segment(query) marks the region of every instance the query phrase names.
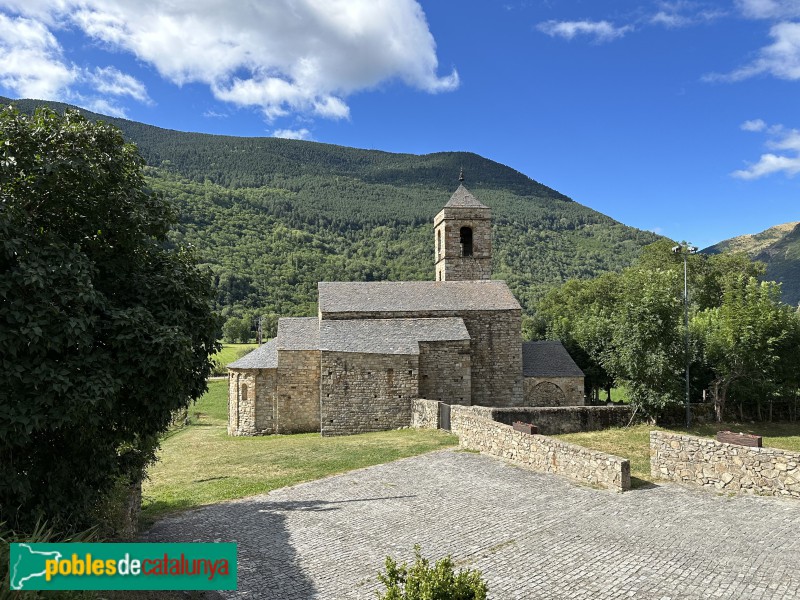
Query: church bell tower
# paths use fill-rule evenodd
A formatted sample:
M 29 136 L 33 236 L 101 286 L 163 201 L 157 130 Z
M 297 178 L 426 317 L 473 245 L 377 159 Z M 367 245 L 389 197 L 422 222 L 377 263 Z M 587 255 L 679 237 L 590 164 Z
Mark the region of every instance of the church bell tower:
M 480 202 L 471 194 L 463 184 L 464 179 L 463 170 L 459 177 L 460 185 L 443 209 L 437 214 L 434 220 L 435 268 L 437 281 L 485 280 L 491 278 L 491 209 Z

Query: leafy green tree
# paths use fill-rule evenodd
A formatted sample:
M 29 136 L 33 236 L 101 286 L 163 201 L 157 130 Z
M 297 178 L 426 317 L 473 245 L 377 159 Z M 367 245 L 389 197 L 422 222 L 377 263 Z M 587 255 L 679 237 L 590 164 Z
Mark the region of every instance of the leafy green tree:
M 29 532 L 39 517 L 74 529 L 91 525 L 94 511 L 118 482 L 137 482 L 155 456 L 159 435 L 167 429 L 173 411 L 185 407 L 204 392 L 219 331 L 219 321 L 210 308 L 214 296 L 209 277 L 197 269 L 191 255 L 167 242 L 167 233 L 175 218 L 169 202 L 146 187 L 142 173 L 143 163 L 135 147 L 125 143 L 120 132 L 110 125 L 89 122 L 74 111 L 62 116 L 44 109 L 27 118 L 8 108 L 0 114 L 0 399 L 0 521 Z
M 233 343 L 237 342 L 246 343 L 251 339 L 252 320 L 246 317 L 231 317 L 224 323 L 222 330 L 222 334 L 224 342 Z
M 742 383 L 751 394 L 768 396 L 779 390 L 797 386 L 796 366 L 800 356 L 800 325 L 793 309 L 780 301 L 780 286 L 773 282 L 759 282 L 753 277 L 740 276 L 727 281 L 720 305 L 700 312 L 692 320 L 691 326 L 694 334 L 701 342 L 704 358 L 713 374 L 710 386 L 717 420 L 722 422 L 731 388 Z

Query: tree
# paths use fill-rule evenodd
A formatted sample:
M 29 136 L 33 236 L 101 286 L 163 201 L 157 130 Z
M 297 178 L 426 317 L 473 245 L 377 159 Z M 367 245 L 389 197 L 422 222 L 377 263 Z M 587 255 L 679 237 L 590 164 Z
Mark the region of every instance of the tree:
M 251 337 L 252 319 L 245 317 L 232 317 L 227 320 L 223 326 L 222 333 L 224 341 L 230 343 L 240 342 L 241 343 L 248 343 Z
M 167 233 L 175 218 L 169 201 L 145 188 L 142 161 L 135 147 L 125 143 L 119 131 L 103 123 L 92 124 L 75 111 L 60 115 L 44 109 L 29 118 L 7 108 L 0 113 L 0 348 L 0 520 L 26 531 L 41 517 L 69 527 L 91 526 L 94 512 L 117 483 L 139 481 L 154 456 L 160 434 L 167 429 L 172 413 L 202 394 L 212 365 L 208 356 L 217 349 L 218 319 L 212 311 L 213 292 L 209 276 L 197 270 L 192 255 L 167 243 Z
M 702 345 L 704 357 L 714 375 L 710 383 L 717 421 L 723 421 L 729 390 L 738 383 L 744 383 L 751 394 L 769 395 L 782 387 L 797 387 L 796 369 L 800 339 L 798 321 L 793 309 L 780 301 L 780 286 L 773 282 L 758 282 L 755 278 L 741 275 L 735 278 L 729 278 L 725 285 L 720 305 L 700 312 L 692 320 L 692 330 Z

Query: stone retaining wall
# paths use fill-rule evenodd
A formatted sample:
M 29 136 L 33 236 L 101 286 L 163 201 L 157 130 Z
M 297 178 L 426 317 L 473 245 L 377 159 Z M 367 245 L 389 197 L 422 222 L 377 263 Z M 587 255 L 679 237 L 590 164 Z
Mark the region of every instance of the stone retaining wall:
M 425 429 L 439 429 L 439 402 L 435 400 L 419 399 L 413 399 L 411 403 L 412 407 L 411 426 L 416 428 Z
M 682 482 L 690 482 L 717 490 L 735 492 L 743 491 L 760 494 L 800 498 L 800 453 L 770 448 L 756 448 L 718 442 L 712 439 L 653 430 L 650 434 L 651 476 Z
M 542 407 L 518 407 L 500 408 L 477 406 L 468 408 L 479 416 L 509 425 L 516 421 L 520 421 L 536 425 L 540 434 L 547 435 L 553 435 L 600 430 L 609 428 L 626 426 L 630 420 L 633 410 L 628 406 L 612 406 Z
M 515 431 L 509 426 L 479 415 L 472 407 L 452 406 L 451 411 L 451 429 L 459 438 L 459 444 L 464 447 L 507 459 L 537 471 L 562 475 L 580 482 L 599 486 L 616 491 L 630 490 L 630 464 L 628 460 L 541 435 L 531 435 Z

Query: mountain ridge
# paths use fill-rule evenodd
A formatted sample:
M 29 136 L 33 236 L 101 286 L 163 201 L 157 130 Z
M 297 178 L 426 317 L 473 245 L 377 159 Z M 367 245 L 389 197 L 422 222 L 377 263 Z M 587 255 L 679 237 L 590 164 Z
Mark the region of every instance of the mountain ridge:
M 190 133 L 170 130 L 78 109 L 88 118 L 102 120 L 119 127 L 127 140 L 136 143 L 146 162 L 147 183 L 173 200 L 182 217 L 170 238 L 176 243 L 193 245 L 200 261 L 213 271 L 220 307 L 226 315 L 258 310 L 281 315 L 315 314 L 316 281 L 424 280 L 433 278 L 433 219 L 456 188 L 459 169 L 463 167 L 470 190 L 493 211 L 493 278 L 505 279 L 528 313 L 545 290 L 571 277 L 586 278 L 630 265 L 644 245 L 662 238 L 654 233 L 632 228 L 583 205 L 513 169 L 470 152 L 440 152 L 423 155 L 393 153 L 305 141 Z M 30 114 L 40 104 L 62 111 L 70 105 L 29 100 L 0 100 Z
M 782 283 L 782 298 L 787 304 L 797 305 L 800 301 L 800 220 L 777 225 L 755 234 L 747 234 L 724 240 L 703 250 L 702 253 L 713 254 L 724 252 L 745 252 L 750 258 L 764 262 L 766 266 L 766 279 Z

